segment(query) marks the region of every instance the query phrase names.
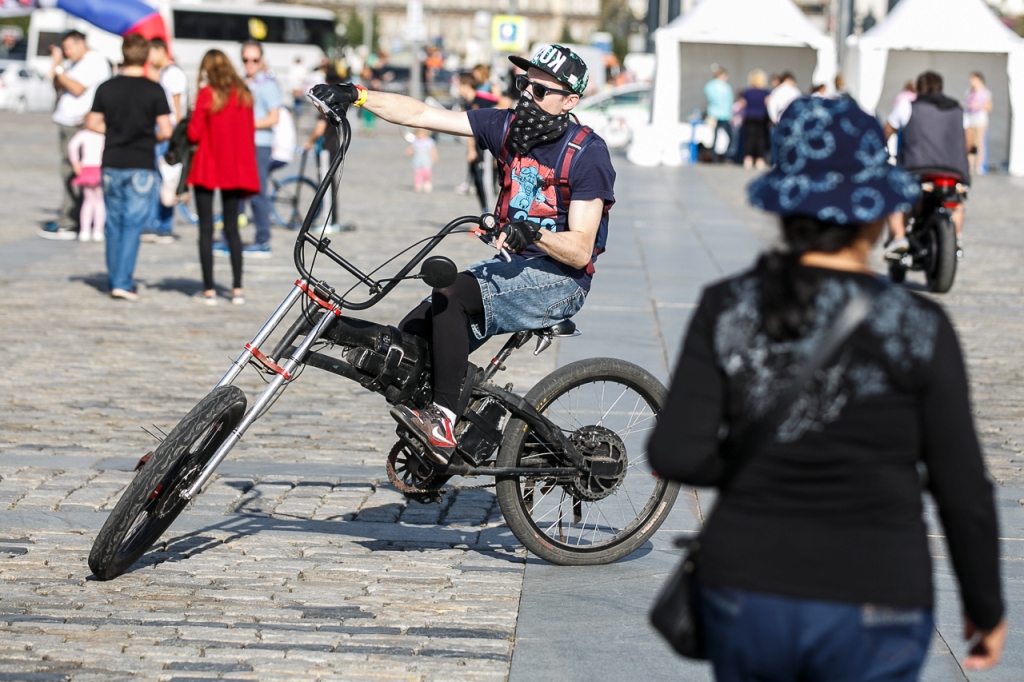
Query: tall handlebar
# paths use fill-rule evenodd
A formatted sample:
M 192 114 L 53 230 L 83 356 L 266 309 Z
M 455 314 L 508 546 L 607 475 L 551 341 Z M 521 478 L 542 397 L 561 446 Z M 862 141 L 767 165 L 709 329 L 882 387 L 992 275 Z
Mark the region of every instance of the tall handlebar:
M 293 255 L 295 265 L 301 277 L 339 307 L 354 310 L 365 310 L 379 302 L 427 256 L 449 233 L 461 226 L 471 224 L 485 228 L 480 216 L 463 216 L 448 223 L 425 244 L 396 275 L 385 280 L 376 281 L 330 247 L 330 240 L 322 236 L 318 237 L 311 235 L 309 231 L 326 194 L 332 185 L 332 179 L 343 164 L 351 141 L 351 127 L 346 117 L 332 111 L 333 116 L 328 116 L 328 123 L 335 122 L 341 148 L 321 181 L 303 221 L 296 239 Z M 371 297 L 359 303 L 347 301 L 322 280 L 315 277 L 305 263 L 305 244 L 310 244 L 320 253 L 345 270 L 371 291 Z M 338 208 L 336 195 L 331 204 L 336 215 Z M 322 104 L 314 100 L 319 110 Z

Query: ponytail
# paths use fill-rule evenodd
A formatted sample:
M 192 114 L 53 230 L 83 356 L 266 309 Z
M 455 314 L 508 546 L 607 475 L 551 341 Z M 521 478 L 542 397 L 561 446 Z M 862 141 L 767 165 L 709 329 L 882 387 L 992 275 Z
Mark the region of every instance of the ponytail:
M 820 282 L 816 274 L 800 267 L 801 256 L 810 251 L 833 253 L 851 244 L 857 235 L 859 225 L 841 225 L 806 216 L 783 216 L 780 221 L 786 250 L 774 249 L 762 255 L 755 268 L 761 280 L 761 309 L 765 332 L 773 341 L 782 341 L 801 337 L 812 328 L 815 314 L 814 302 L 819 290 Z

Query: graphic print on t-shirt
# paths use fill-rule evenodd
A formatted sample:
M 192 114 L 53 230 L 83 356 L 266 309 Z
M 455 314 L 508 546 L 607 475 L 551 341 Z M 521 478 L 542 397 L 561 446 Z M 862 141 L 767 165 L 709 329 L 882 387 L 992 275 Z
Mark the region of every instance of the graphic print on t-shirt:
M 554 170 L 540 164 L 535 159 L 516 156 L 512 162 L 509 213 L 508 217 L 509 221 L 528 220 L 538 223 L 545 229 L 554 231 L 557 214 L 556 190 L 551 181 L 554 177 Z

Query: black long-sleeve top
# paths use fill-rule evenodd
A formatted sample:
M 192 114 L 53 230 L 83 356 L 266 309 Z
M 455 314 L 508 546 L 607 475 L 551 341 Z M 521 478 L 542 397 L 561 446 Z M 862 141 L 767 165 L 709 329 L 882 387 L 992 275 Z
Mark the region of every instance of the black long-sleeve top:
M 724 490 L 705 528 L 697 574 L 703 584 L 804 598 L 908 608 L 933 606 L 931 564 L 923 518 L 921 462 L 926 470 L 925 481 L 937 504 L 968 615 L 979 628 L 993 628 L 1002 616 L 998 537 L 992 486 L 986 474 L 969 407 L 966 374 L 956 335 L 945 313 L 937 304 L 898 287 L 879 293 L 868 316 L 826 368 L 810 381 L 772 437 L 758 448 Z M 810 333 L 795 341 L 773 342 L 762 330 L 758 275 L 747 273 L 710 286 L 705 291 L 687 332 L 666 405 L 648 445 L 651 464 L 661 476 L 695 486 L 717 486 L 734 446 L 728 434 L 740 434 L 752 420 L 763 416 L 788 386 L 855 289 L 869 284 L 869 275 L 811 268 L 822 284 L 815 300 L 815 323 Z

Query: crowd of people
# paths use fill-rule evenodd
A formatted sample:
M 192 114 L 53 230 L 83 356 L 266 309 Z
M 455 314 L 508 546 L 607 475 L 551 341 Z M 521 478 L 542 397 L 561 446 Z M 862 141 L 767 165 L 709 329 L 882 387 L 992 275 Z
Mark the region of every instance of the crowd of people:
M 295 146 L 294 121 L 282 105 L 281 88 L 264 63 L 262 45 L 250 40 L 240 48 L 245 77 L 238 74 L 225 53 L 212 49 L 202 59 L 194 104 L 185 72 L 173 62 L 165 40 L 130 34 L 123 40 L 122 61 L 116 74 L 98 52 L 88 49 L 84 35 L 72 29 L 52 49 L 51 79 L 60 93 L 52 119 L 58 128 L 63 198 L 59 216 L 39 231 L 47 239 L 105 242 L 110 296 L 134 302 L 139 296 L 133 273 L 140 241 L 167 244 L 178 240 L 173 230 L 175 204 L 188 197 L 179 191 L 179 185 L 194 197 L 199 226 L 199 251 L 204 283 L 196 298 L 209 306 L 218 303 L 213 277 L 213 253 L 230 256 L 233 274 L 230 302 L 243 305 L 242 256 L 269 257 L 271 233 L 267 183 L 277 147 L 286 146 L 288 159 Z M 248 200 L 255 229 L 254 243 L 242 246 L 238 228 L 244 202 Z M 167 162 L 173 134 L 179 135 L 178 147 L 194 148 L 187 168 Z M 221 192 L 223 238 L 214 243 L 214 191 Z
M 848 96 L 842 74 L 836 77 L 832 91 L 823 83 L 813 84 L 806 93 L 801 90 L 793 73 L 788 71 L 769 76 L 762 69 L 755 69 L 748 74 L 746 87 L 734 91 L 729 82 L 729 74 L 723 67 L 714 66 L 714 76 L 703 86 L 706 100 L 706 122 L 713 131 L 710 152 L 711 160 L 718 162 L 733 161 L 747 168 L 763 169 L 770 161 L 770 128 L 777 124 L 782 113 L 792 101 L 803 95 L 834 98 Z M 986 87 L 984 75 L 976 71 L 970 74 L 969 87 L 964 100 L 963 130 L 970 157 L 971 173 L 982 174 L 988 171 L 987 134 L 993 104 L 991 91 Z M 893 112 L 906 107 L 916 97 L 916 84 L 909 80 L 894 100 Z

